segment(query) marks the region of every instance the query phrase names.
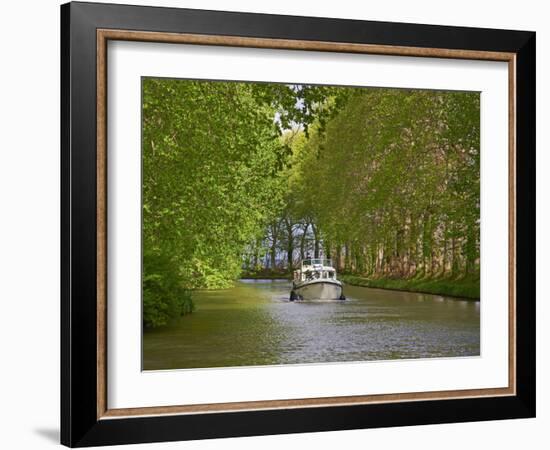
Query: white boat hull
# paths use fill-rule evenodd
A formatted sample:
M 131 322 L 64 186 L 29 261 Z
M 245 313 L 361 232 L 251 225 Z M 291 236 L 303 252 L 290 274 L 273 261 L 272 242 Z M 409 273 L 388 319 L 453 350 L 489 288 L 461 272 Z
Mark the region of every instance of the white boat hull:
M 298 299 L 309 300 L 337 300 L 342 299 L 342 284 L 338 281 L 315 280 L 294 285 L 294 291 Z

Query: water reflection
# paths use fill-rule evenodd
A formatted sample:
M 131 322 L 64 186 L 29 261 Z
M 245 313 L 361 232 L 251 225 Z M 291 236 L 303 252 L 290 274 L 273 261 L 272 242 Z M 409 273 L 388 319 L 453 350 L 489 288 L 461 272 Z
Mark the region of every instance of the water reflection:
M 195 312 L 162 329 L 146 332 L 143 337 L 144 369 L 195 368 L 353 361 L 465 356 L 479 355 L 480 331 L 479 302 L 453 299 L 440 296 L 346 286 L 347 301 L 307 302 L 288 302 L 290 282 L 276 280 L 244 280 L 227 290 L 197 292 L 194 297 L 197 308 Z

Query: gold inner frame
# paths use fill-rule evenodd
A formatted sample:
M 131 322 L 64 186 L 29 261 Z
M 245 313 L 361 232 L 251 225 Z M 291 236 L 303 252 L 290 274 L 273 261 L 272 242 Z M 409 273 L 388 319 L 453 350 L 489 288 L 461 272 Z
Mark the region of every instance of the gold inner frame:
M 515 130 L 516 126 L 516 53 L 448 49 L 314 41 L 256 38 L 232 36 L 165 33 L 107 29 L 97 29 L 97 206 L 97 420 L 134 416 L 151 416 L 155 415 L 211 413 L 252 410 L 279 409 L 383 403 L 410 401 L 453 399 L 479 397 L 512 396 L 516 394 L 516 242 L 515 230 L 516 214 Z M 236 402 L 192 405 L 180 405 L 109 409 L 107 402 L 107 224 L 107 46 L 108 40 L 114 40 L 242 47 L 372 54 L 403 56 L 500 61 L 508 63 L 509 83 L 509 141 L 508 158 L 509 166 L 508 195 L 509 216 L 508 229 L 509 263 L 509 314 L 508 318 L 509 340 L 508 344 L 509 352 L 508 387 L 496 388 L 349 396 Z

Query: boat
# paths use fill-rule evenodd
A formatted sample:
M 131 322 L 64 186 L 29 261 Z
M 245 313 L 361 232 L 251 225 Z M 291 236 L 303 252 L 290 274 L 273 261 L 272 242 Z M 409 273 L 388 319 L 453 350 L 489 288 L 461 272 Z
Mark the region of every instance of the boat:
M 290 301 L 301 300 L 345 300 L 342 282 L 337 279 L 335 270 L 330 259 L 320 258 L 309 258 L 301 261 L 300 268 L 294 271 L 294 275 L 291 293 L 290 294 Z

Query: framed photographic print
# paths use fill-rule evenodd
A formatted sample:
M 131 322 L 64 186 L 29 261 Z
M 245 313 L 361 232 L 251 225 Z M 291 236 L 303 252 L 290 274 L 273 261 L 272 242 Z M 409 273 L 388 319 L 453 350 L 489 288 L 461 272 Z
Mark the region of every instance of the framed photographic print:
M 62 444 L 84 446 L 531 417 L 535 416 L 535 33 L 531 32 L 71 2 L 61 7 L 62 337 Z

